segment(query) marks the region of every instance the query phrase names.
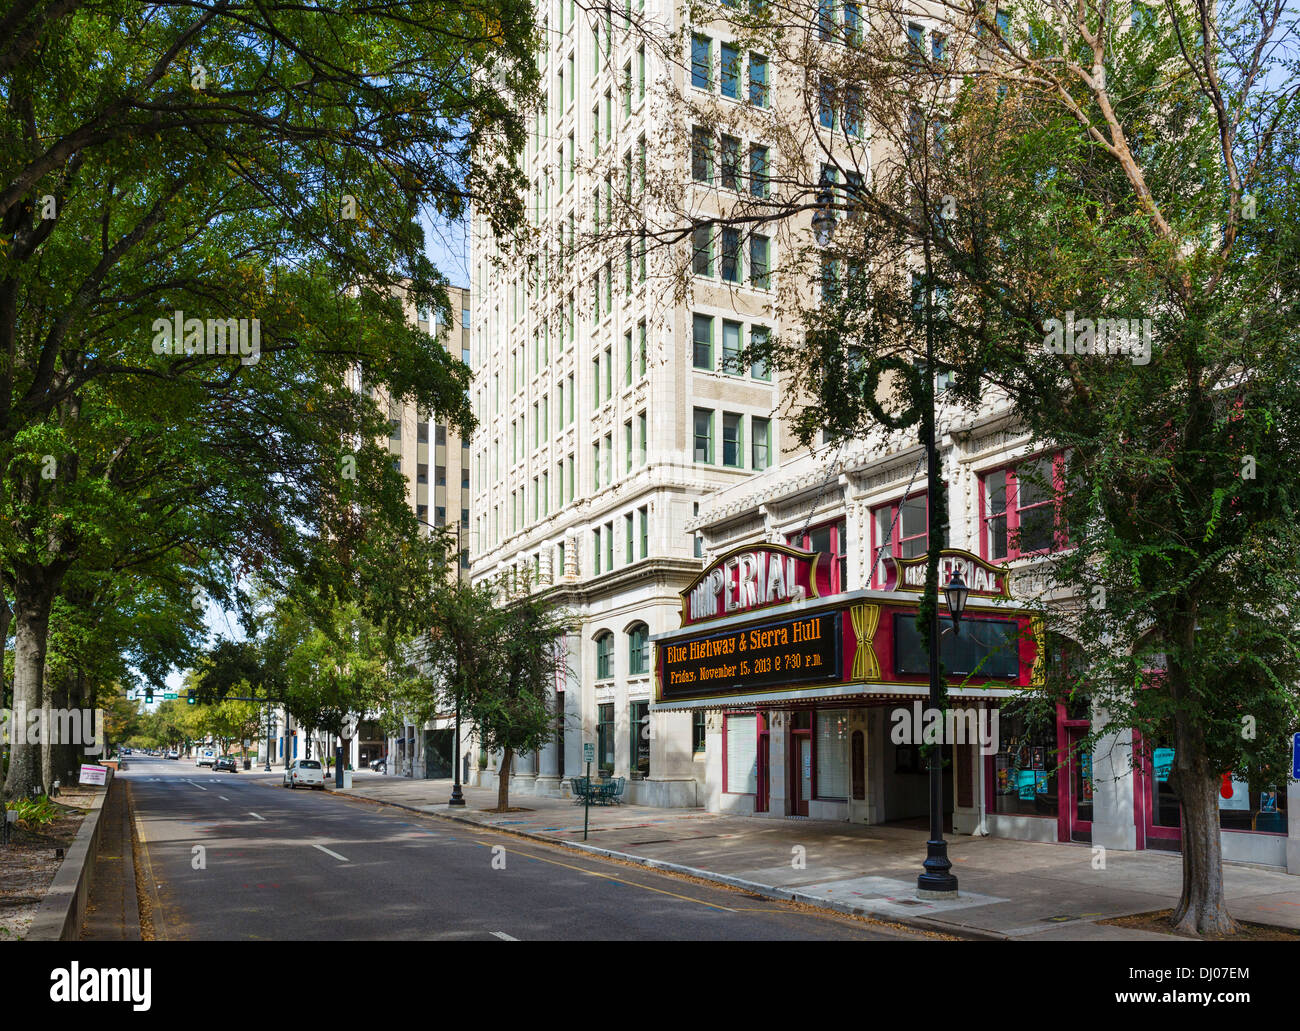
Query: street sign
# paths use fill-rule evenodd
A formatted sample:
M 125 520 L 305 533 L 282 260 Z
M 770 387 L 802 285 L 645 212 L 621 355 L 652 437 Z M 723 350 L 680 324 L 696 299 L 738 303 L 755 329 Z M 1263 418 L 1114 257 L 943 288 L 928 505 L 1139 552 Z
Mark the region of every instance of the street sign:
M 583 761 L 586 763 L 594 762 L 595 758 L 595 745 L 592 743 L 584 743 L 583 748 Z M 1300 734 L 1296 737 L 1300 740 Z
M 1300 779 L 1300 733 L 1293 734 L 1293 766 L 1292 775 L 1294 779 Z
M 171 692 L 165 692 L 163 696 L 164 700 L 176 700 L 178 697 L 177 693 Z

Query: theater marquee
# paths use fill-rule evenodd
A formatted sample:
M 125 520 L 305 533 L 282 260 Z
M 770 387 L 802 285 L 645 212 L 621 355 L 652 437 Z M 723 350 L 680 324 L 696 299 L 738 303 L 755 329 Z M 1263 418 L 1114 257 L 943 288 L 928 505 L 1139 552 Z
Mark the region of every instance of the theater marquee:
M 842 680 L 840 612 L 832 611 L 740 628 L 720 634 L 679 640 L 661 646 L 661 698 L 672 700 L 768 686 Z

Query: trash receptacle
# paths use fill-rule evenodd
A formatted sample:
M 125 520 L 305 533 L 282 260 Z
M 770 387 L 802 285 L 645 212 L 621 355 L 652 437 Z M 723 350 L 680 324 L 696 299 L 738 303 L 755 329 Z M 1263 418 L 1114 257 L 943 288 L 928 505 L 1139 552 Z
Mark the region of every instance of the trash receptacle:
M 243 770 L 250 770 L 251 766 L 251 760 L 246 754 L 243 760 Z
M 353 784 L 353 771 L 349 769 L 344 771 L 343 788 L 348 789 L 352 788 Z

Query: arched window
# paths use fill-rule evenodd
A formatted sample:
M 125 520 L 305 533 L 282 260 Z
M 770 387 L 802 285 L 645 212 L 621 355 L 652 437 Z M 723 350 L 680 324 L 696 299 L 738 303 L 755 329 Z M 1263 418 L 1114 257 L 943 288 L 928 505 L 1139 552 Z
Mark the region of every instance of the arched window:
M 612 633 L 606 631 L 596 638 L 597 660 L 597 670 L 596 675 L 598 680 L 612 679 L 614 675 L 614 665 L 613 661 L 614 647 L 614 638 Z
M 649 656 L 648 625 L 641 623 L 633 626 L 629 631 L 629 675 L 633 676 L 647 674 L 649 670 Z

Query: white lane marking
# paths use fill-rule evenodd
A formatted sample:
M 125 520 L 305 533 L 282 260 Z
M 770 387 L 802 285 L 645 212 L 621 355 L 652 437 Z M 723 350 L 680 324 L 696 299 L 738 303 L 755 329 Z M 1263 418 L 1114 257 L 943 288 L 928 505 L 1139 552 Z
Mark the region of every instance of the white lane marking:
M 350 862 L 347 858 L 319 844 L 314 844 L 313 847 L 342 862 Z
M 230 799 L 223 795 L 219 795 L 218 797 L 222 800 L 227 801 L 231 800 Z
M 489 932 L 494 936 L 505 941 L 516 941 L 520 940 L 500 931 Z
M 195 786 L 204 791 L 208 790 L 207 788 L 202 786 L 191 780 L 187 781 Z
M 265 818 L 254 812 L 249 811 L 249 814 L 259 820 L 265 822 Z

